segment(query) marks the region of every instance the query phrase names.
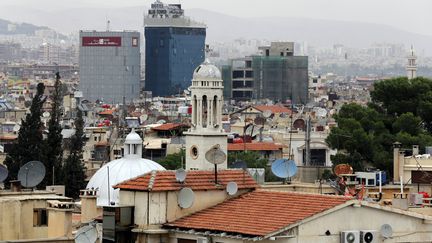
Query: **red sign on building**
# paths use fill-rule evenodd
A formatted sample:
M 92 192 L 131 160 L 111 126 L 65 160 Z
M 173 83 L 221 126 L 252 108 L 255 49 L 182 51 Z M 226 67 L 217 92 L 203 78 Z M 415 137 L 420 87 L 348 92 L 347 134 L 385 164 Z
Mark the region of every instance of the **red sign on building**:
M 82 37 L 82 46 L 103 46 L 108 47 L 121 46 L 121 37 Z

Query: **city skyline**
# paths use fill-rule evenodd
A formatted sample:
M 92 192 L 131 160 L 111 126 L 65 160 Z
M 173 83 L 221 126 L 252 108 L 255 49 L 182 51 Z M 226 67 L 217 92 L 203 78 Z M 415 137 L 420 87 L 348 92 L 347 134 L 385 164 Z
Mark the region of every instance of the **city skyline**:
M 427 11 L 432 8 L 432 2 L 427 0 L 406 1 L 402 0 L 383 0 L 379 1 L 367 0 L 363 1 L 345 0 L 333 0 L 329 1 L 313 0 L 294 0 L 290 1 L 274 0 L 270 2 L 259 0 L 242 0 L 230 1 L 226 0 L 214 1 L 205 0 L 201 1 L 186 0 L 164 1 L 167 3 L 182 3 L 186 9 L 192 9 L 196 8 L 209 10 L 233 16 L 244 17 L 296 17 L 316 19 L 336 20 L 382 24 L 389 25 L 398 28 L 416 33 L 427 35 L 432 35 L 432 31 L 427 25 L 432 22 L 432 18 Z M 100 0 L 86 1 L 82 0 L 74 1 L 62 1 L 61 3 L 51 0 L 44 0 L 36 2 L 29 0 L 22 0 L 18 1 L 10 0 L 4 0 L 0 2 L 0 7 L 12 9 L 16 14 L 20 14 L 19 9 L 32 9 L 42 10 L 47 12 L 61 10 L 76 8 L 116 8 L 138 6 L 149 7 L 153 0 L 149 1 L 140 1 L 136 0 L 118 1 L 112 0 L 104 1 Z

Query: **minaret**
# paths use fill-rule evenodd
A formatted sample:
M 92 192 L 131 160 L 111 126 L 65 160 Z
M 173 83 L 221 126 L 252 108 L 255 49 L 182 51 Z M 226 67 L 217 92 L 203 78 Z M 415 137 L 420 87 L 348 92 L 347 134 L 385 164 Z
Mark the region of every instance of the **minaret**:
M 192 85 L 190 88 L 191 92 L 192 114 L 192 125 L 190 130 L 185 133 L 186 137 L 186 170 L 210 170 L 214 169 L 214 165 L 208 162 L 205 158 L 205 153 L 216 146 L 227 154 L 227 134 L 223 132 L 222 125 L 223 89 L 223 82 L 220 70 L 206 59 L 201 65 L 196 68 L 193 74 Z M 227 161 L 218 165 L 218 169 L 227 169 Z
M 413 46 L 411 46 L 410 55 L 409 53 L 408 59 L 408 63 L 406 67 L 407 75 L 407 76 L 409 80 L 417 77 L 417 65 L 416 63 L 417 57 L 415 54 L 415 50 L 414 52 Z

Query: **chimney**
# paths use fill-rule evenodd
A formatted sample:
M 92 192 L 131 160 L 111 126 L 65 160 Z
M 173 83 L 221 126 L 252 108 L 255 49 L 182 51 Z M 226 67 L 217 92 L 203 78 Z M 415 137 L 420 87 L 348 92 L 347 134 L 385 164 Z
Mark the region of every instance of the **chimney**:
M 404 183 L 404 169 L 405 155 L 404 151 L 399 151 L 399 173 L 398 178 L 402 178 L 402 182 L 401 180 L 400 183 Z
M 396 183 L 400 182 L 399 165 L 399 154 L 401 146 L 401 144 L 400 142 L 396 142 L 394 143 L 393 144 L 393 178 L 393 182 Z
M 412 150 L 412 154 L 413 156 L 418 155 L 419 155 L 419 145 L 413 145 Z
M 12 192 L 21 192 L 21 184 L 19 180 L 13 180 L 11 181 L 10 182 L 10 187 Z

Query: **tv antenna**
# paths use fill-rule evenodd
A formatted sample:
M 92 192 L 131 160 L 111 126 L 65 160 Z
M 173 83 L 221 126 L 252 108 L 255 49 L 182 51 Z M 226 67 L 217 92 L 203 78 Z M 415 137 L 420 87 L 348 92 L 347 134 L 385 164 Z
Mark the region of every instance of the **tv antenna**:
M 236 194 L 238 191 L 238 186 L 236 182 L 229 182 L 226 187 L 226 192 L 227 190 L 228 195 L 232 196 Z
M 95 227 L 91 225 L 86 225 L 88 226 L 81 227 L 77 232 L 75 238 L 75 242 L 78 243 L 95 243 L 98 237 L 97 235 L 97 231 Z
M 179 193 L 178 196 L 178 205 L 182 208 L 189 208 L 193 205 L 194 201 L 194 193 L 192 189 L 190 188 L 182 188 Z
M 225 152 L 221 150 L 219 145 L 216 145 L 206 152 L 205 157 L 207 161 L 215 165 L 215 184 L 218 184 L 217 177 L 217 165 L 220 164 L 224 163 L 226 160 L 227 156 Z
M 183 168 L 179 168 L 181 169 L 176 170 L 175 177 L 176 177 L 176 181 L 182 183 L 185 181 L 187 175 L 185 170 Z
M 0 183 L 2 183 L 8 176 L 8 170 L 5 166 L 0 164 Z
M 23 187 L 30 188 L 36 187 L 39 183 L 41 183 L 45 176 L 46 171 L 45 170 L 45 166 L 39 161 L 30 161 L 21 167 L 18 173 L 18 179 Z

